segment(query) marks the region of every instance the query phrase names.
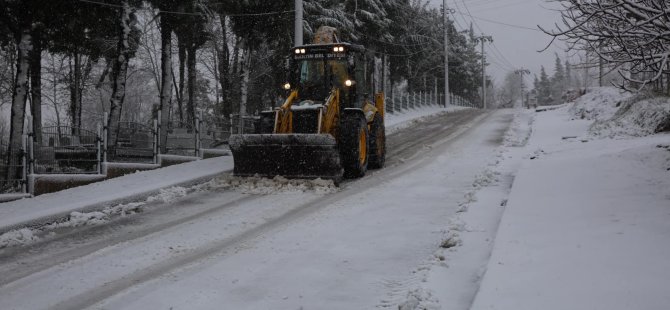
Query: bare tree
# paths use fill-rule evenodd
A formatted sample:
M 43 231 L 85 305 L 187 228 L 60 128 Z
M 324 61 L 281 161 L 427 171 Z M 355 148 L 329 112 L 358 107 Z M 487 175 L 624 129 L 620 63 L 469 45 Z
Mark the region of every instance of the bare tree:
M 664 0 L 559 0 L 563 7 L 561 11 L 562 19 L 562 25 L 557 24 L 555 30 L 542 30 L 553 37 L 561 39 L 567 42 L 569 47 L 575 49 L 586 49 L 599 56 L 600 61 L 613 64 L 625 81 L 617 86 L 628 88 L 632 85 L 642 88 L 647 84 L 661 80 L 663 76 L 670 73 L 668 62 L 670 55 L 670 9 L 668 1 Z
M 0 67 L 8 69 L 4 70 L 0 70 L 0 109 L 4 105 L 11 101 L 13 88 L 13 80 L 15 76 L 15 63 L 17 54 L 16 47 L 14 43 L 10 41 L 5 47 L 0 48 Z
M 123 1 L 120 16 L 119 32 L 118 53 L 118 57 L 114 62 L 112 74 L 113 83 L 109 117 L 108 122 L 108 146 L 115 146 L 117 142 L 120 118 L 121 118 L 121 109 L 125 98 L 126 82 L 128 66 L 131 54 L 131 49 L 129 40 L 132 24 L 134 22 L 133 11 L 127 1 Z
M 53 110 L 55 119 L 51 121 L 57 126 L 59 131 L 63 121 L 63 116 L 62 111 L 68 107 L 63 107 L 63 103 L 67 102 L 66 98 L 67 86 L 64 82 L 67 78 L 65 73 L 66 63 L 66 58 L 67 57 L 55 54 L 50 54 L 46 57 L 45 68 L 45 73 L 42 78 L 44 82 L 42 95 L 45 100 Z

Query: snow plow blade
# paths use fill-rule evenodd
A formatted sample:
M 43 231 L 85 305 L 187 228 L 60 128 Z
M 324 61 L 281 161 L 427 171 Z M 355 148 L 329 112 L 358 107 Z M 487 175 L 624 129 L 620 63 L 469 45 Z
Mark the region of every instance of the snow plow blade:
M 243 135 L 232 135 L 228 141 L 233 155 L 234 163 L 234 169 L 233 174 L 237 176 L 257 176 L 267 177 L 282 176 L 288 178 L 313 179 L 319 178 L 334 180 L 337 184 L 342 178 L 343 172 L 336 140 L 331 134 L 247 134 Z

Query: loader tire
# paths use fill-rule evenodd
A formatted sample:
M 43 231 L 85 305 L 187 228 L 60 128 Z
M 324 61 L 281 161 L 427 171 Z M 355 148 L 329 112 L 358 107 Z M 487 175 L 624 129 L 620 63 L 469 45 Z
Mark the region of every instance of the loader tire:
M 340 150 L 342 163 L 344 170 L 344 176 L 347 178 L 358 178 L 364 176 L 367 170 L 369 155 L 369 135 L 367 123 L 363 116 L 356 114 L 346 115 L 342 123 L 340 130 L 341 139 L 340 140 Z
M 374 117 L 372 124 L 370 125 L 369 158 L 369 163 L 368 167 L 372 169 L 376 169 L 383 168 L 385 163 L 386 149 L 386 141 L 384 121 L 382 116 L 378 113 Z

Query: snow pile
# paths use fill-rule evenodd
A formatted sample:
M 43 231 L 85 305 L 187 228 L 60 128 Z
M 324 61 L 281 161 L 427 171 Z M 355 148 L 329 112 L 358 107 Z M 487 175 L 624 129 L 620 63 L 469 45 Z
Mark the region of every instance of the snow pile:
M 142 207 L 147 204 L 144 202 L 132 202 L 134 203 L 120 204 L 113 207 L 105 208 L 102 212 L 108 215 L 121 215 L 119 216 L 131 215 L 142 211 Z M 147 199 L 148 202 L 151 199 L 156 196 L 152 196 Z M 154 199 L 150 201 L 155 201 Z
M 569 110 L 569 113 L 575 117 L 580 119 L 595 120 L 602 120 L 611 118 L 616 112 L 621 103 L 632 98 L 633 94 L 622 91 L 614 87 L 599 87 L 589 89 L 587 93 L 576 100 Z
M 530 111 L 532 110 L 524 110 L 516 113 L 512 122 L 509 128 L 504 136 L 503 145 L 507 147 L 520 147 L 526 145 L 527 142 L 532 132 L 532 126 L 534 122 L 535 118 L 535 114 Z
M 336 192 L 337 188 L 333 181 L 318 178 L 313 180 L 295 179 L 288 179 L 281 176 L 276 176 L 271 179 L 257 176 L 253 177 L 237 177 L 229 175 L 225 175 L 204 184 L 200 189 L 203 190 L 233 190 L 248 194 L 266 194 L 291 193 L 312 191 L 323 194 Z
M 84 213 L 80 212 L 72 212 L 70 215 L 69 220 L 63 223 L 56 224 L 49 226 L 54 228 L 67 227 L 74 227 L 103 224 L 108 222 L 108 214 L 101 212 L 88 212 Z
M 626 101 L 622 103 L 619 109 L 611 118 L 604 120 L 598 120 L 590 127 L 590 133 L 596 136 L 603 137 L 611 137 L 624 136 L 641 137 L 663 131 L 670 131 L 670 98 L 656 97 L 637 100 Z
M 589 129 L 590 134 L 597 137 L 639 137 L 670 130 L 670 98 L 655 96 L 649 93 L 634 94 L 621 92 L 619 89 L 611 87 L 593 88 L 588 94 L 587 94 L 577 100 L 569 110 L 570 114 L 576 118 L 595 121 Z
M 16 245 L 27 244 L 39 240 L 39 238 L 33 234 L 33 230 L 26 228 L 21 228 L 23 229 L 13 230 L 0 235 L 0 249 L 7 247 L 16 246 Z
M 157 201 L 165 203 L 168 203 L 185 196 L 188 194 L 188 189 L 178 186 L 174 186 L 176 187 L 172 187 L 164 189 L 160 189 L 159 194 L 155 196 L 152 196 L 147 199 L 147 202 L 153 202 Z
M 125 204 L 121 204 L 111 207 L 107 207 L 101 211 L 85 212 L 72 212 L 68 218 L 65 221 L 53 223 L 45 226 L 41 231 L 45 231 L 63 228 L 73 227 L 90 226 L 104 224 L 110 221 L 111 218 L 115 216 L 125 216 L 141 212 L 143 206 L 145 206 L 147 202 L 157 201 L 161 195 L 149 197 L 146 202 L 136 202 Z
M 418 288 L 407 293 L 407 300 L 398 306 L 398 310 L 437 310 L 441 309 L 439 302 L 436 298 L 432 296 L 432 293 L 428 290 L 422 288 Z
M 488 168 L 483 170 L 483 172 L 479 174 L 475 177 L 475 181 L 473 183 L 473 188 L 475 191 L 483 187 L 486 187 L 490 185 L 496 184 L 498 181 L 498 176 L 501 174 L 498 172 Z
M 90 212 L 71 212 L 69 216 L 64 220 L 48 224 L 41 227 L 33 228 L 25 228 L 10 231 L 0 236 L 0 248 L 25 245 L 31 244 L 42 239 L 38 236 L 50 231 L 54 235 L 53 230 L 67 228 L 99 225 L 107 223 L 117 216 L 126 216 L 141 212 L 144 207 L 149 203 L 169 203 L 179 198 L 183 197 L 192 190 L 182 187 L 172 187 L 165 189 L 161 189 L 159 194 L 148 197 L 145 201 L 126 203 L 104 208 L 103 210 Z

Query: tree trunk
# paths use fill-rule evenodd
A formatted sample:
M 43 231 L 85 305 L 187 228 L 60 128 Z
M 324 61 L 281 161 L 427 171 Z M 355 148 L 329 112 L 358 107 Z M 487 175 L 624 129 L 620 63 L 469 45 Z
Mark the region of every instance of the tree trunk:
M 188 69 L 188 94 L 187 111 L 188 123 L 192 128 L 196 128 L 195 124 L 196 120 L 195 110 L 196 110 L 195 94 L 196 76 L 196 47 L 191 43 L 188 49 L 187 63 Z
M 21 177 L 21 148 L 24 129 L 24 124 L 26 104 L 29 88 L 29 65 L 30 55 L 33 49 L 32 42 L 32 37 L 30 31 L 26 29 L 22 31 L 18 45 L 18 54 L 16 62 L 17 66 L 13 94 L 11 113 L 10 138 L 8 152 L 8 164 L 10 167 L 7 172 L 10 179 L 17 179 Z
M 41 130 L 42 126 L 42 98 L 41 87 L 42 83 L 41 78 L 42 65 L 41 63 L 42 59 L 41 55 L 42 51 L 41 41 L 39 37 L 33 34 L 33 49 L 30 54 L 30 67 L 31 99 L 32 104 L 31 108 L 31 112 L 33 119 L 33 126 L 32 130 L 34 134 L 34 138 L 37 143 L 40 144 L 42 140 L 42 134 Z
M 186 53 L 186 47 L 183 42 L 182 43 L 183 38 L 179 38 L 179 49 L 178 53 L 179 61 L 179 79 L 178 100 L 179 118 L 180 122 L 184 122 L 183 108 L 184 100 L 185 73 Z
M 172 31 L 171 26 L 165 15 L 161 15 L 161 22 L 161 82 L 160 105 L 161 117 L 160 121 L 161 125 L 160 134 L 161 139 L 160 143 L 161 153 L 166 153 L 167 149 L 166 145 L 167 141 L 167 134 L 171 101 L 173 85 L 172 66 Z
M 74 135 L 78 135 L 81 124 L 81 100 L 80 96 L 81 94 L 80 89 L 81 79 L 81 56 L 76 48 L 72 56 L 75 64 L 71 67 L 70 92 L 70 96 L 71 100 L 70 105 L 70 110 L 72 133 Z
M 240 100 L 239 119 L 239 126 L 238 133 L 243 134 L 244 132 L 244 117 L 246 114 L 246 109 L 248 97 L 248 93 L 250 73 L 250 51 L 246 46 L 243 50 L 240 61 L 241 75 L 240 77 L 242 82 L 240 89 L 241 96 Z
M 131 11 L 128 1 L 123 1 L 120 16 L 118 51 L 118 56 L 113 66 L 112 79 L 113 77 L 112 94 L 110 100 L 110 111 L 108 121 L 108 149 L 114 151 L 118 138 L 121 110 L 125 95 L 126 78 L 130 52 L 129 40 Z
M 233 76 L 238 75 L 240 71 L 239 66 L 239 60 L 240 54 L 239 56 L 240 50 L 241 40 L 238 38 L 233 48 L 233 53 L 232 58 L 231 64 L 232 62 L 232 69 L 229 76 Z M 239 97 L 237 92 L 233 93 L 233 86 L 237 86 L 240 84 L 234 84 L 232 80 L 230 82 L 230 101 L 231 113 L 236 110 L 240 111 L 239 110 Z M 235 89 L 236 92 L 239 89 Z M 233 103 L 237 103 L 236 105 Z
M 214 45 L 217 50 L 217 55 L 219 60 L 218 65 L 219 77 L 218 81 L 221 88 L 222 100 L 220 110 L 222 115 L 227 119 L 232 112 L 231 103 L 230 80 L 230 54 L 228 46 L 227 25 L 227 17 L 221 14 L 222 34 L 222 46 Z

